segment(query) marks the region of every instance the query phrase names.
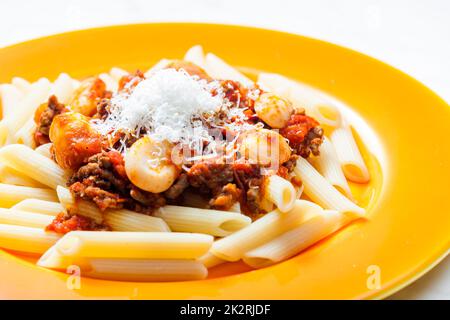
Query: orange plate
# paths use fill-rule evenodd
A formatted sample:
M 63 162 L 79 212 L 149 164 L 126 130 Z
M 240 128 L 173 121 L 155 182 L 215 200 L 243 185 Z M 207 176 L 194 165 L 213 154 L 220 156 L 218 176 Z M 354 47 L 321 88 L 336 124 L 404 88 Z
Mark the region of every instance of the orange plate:
M 8 82 L 16 75 L 32 80 L 45 76 L 53 79 L 62 71 L 81 77 L 106 71 L 114 65 L 131 70 L 137 68 L 145 69 L 163 57 L 171 58 L 182 57 L 187 48 L 198 43 L 234 64 L 257 70 L 276 72 L 308 83 L 332 95 L 351 106 L 373 131 L 380 148 L 371 149 L 377 142 L 365 141 L 382 166 L 372 161 L 373 186 L 363 189 L 353 186 L 368 207 L 370 220 L 357 222 L 298 256 L 277 265 L 265 269 L 238 273 L 247 270 L 238 265 L 228 266 L 233 270 L 212 271 L 211 277 L 202 281 L 163 283 L 143 283 L 119 282 L 82 278 L 80 289 L 67 289 L 68 275 L 37 267 L 28 260 L 0 250 L 0 298 L 40 298 L 183 299 L 187 298 L 240 299 L 278 299 L 381 298 L 393 293 L 423 274 L 448 253 L 450 232 L 449 170 L 450 148 L 450 108 L 445 102 L 417 81 L 389 66 L 359 53 L 324 42 L 289 34 L 246 27 L 200 24 L 174 24 L 170 23 L 121 26 L 73 32 L 30 41 L 0 50 L 0 82 Z M 367 285 L 370 272 L 379 268 L 382 287 L 377 289 Z

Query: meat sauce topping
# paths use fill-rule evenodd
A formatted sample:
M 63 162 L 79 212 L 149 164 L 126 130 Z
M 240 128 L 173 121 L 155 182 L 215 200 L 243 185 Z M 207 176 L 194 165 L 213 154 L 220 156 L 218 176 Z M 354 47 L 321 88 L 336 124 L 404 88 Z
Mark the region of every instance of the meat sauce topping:
M 74 105 L 67 108 L 52 95 L 47 103 L 40 106 L 34 115 L 37 126 L 35 137 L 37 145 L 52 141 L 56 161 L 62 168 L 74 170 L 67 184 L 76 198 L 92 201 L 102 210 L 125 208 L 150 215 L 157 207 L 181 202 L 185 190 L 191 189 L 208 197 L 210 207 L 221 210 L 229 210 L 236 201 L 240 203 L 242 212 L 252 217 L 256 217 L 266 212 L 260 206 L 264 179 L 259 166 L 240 159 L 231 164 L 220 158 L 213 161 L 202 161 L 187 165 L 184 173 L 180 174 L 171 187 L 163 193 L 151 193 L 140 189 L 131 183 L 126 174 L 123 154 L 117 151 L 121 140 L 128 148 L 139 138 L 120 131 L 108 140 L 93 128 L 89 122 L 91 118 L 103 119 L 108 115 L 111 95 L 101 80 L 92 79 L 77 91 L 78 99 Z M 318 122 L 301 111 L 293 113 L 285 126 L 279 130 L 280 134 L 287 139 L 292 150 L 291 158 L 279 167 L 276 174 L 291 181 L 294 185 L 300 187 L 302 182 L 297 178 L 291 178 L 290 173 L 294 168 L 297 157 L 308 157 L 311 153 L 318 156 L 324 133 Z M 256 94 L 260 94 L 264 91 L 257 87 L 250 89 L 233 80 L 221 80 L 220 85 L 227 100 L 243 110 L 249 124 L 261 123 L 263 127 L 271 129 L 257 117 L 254 109 Z M 108 230 L 107 226 L 97 224 L 89 219 L 75 214 L 59 214 L 47 229 L 61 233 L 65 233 L 74 230 Z M 174 61 L 167 67 L 184 70 L 190 74 L 208 81 L 212 80 L 203 69 L 191 63 L 183 61 Z M 146 77 L 138 70 L 136 73 L 124 76 L 119 82 L 119 91 L 130 90 Z M 88 111 L 80 113 L 82 103 L 88 106 Z M 233 122 L 235 118 L 223 120 Z M 224 137 L 228 133 L 223 129 Z

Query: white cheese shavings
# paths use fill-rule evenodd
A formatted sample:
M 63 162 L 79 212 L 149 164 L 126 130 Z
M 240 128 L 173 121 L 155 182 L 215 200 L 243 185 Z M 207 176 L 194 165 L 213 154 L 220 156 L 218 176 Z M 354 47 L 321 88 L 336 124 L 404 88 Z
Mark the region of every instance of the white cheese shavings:
M 242 131 L 254 128 L 254 126 L 246 122 L 245 109 L 238 107 L 239 103 L 232 103 L 224 97 L 223 88 L 219 81 L 207 81 L 190 75 L 183 70 L 167 69 L 156 70 L 134 88 L 128 86 L 125 91 L 114 95 L 111 100 L 111 105 L 106 119 L 93 119 L 92 123 L 101 134 L 109 136 L 119 132 L 123 132 L 131 136 L 139 137 L 143 133 L 150 135 L 153 139 L 161 141 L 166 140 L 172 143 L 187 146 L 190 150 L 195 151 L 194 158 L 198 155 L 197 151 L 203 156 L 215 156 L 218 150 L 222 150 L 230 144 L 225 140 L 217 141 L 217 130 L 225 129 L 233 131 L 237 136 Z M 120 151 L 125 151 L 125 141 L 127 137 L 120 139 Z M 229 119 L 236 119 L 230 123 Z

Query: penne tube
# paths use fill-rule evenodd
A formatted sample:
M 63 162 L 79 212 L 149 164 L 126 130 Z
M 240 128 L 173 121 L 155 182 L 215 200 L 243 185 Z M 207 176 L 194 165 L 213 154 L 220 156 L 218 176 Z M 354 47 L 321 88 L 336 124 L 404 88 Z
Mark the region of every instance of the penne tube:
M 59 102 L 66 104 L 70 103 L 70 101 L 75 91 L 75 88 L 73 80 L 69 75 L 65 73 L 61 73 L 52 85 L 50 92 L 50 95 L 55 95 L 57 98 Z
M 53 246 L 47 250 L 39 259 L 36 263 L 37 266 L 53 269 L 61 269 L 59 270 L 67 269 L 71 265 L 76 265 L 84 268 L 88 267 L 87 263 L 85 262 L 86 258 L 79 258 L 75 259 L 72 257 L 63 255 Z
M 143 281 L 147 282 L 166 281 L 178 281 L 199 280 L 207 278 L 208 272 L 204 265 L 200 262 L 192 260 L 159 260 L 137 259 L 99 259 L 88 259 L 90 270 L 84 274 L 91 277 L 96 278 L 120 281 Z
M 24 200 L 29 198 L 33 198 L 50 201 L 56 201 L 58 199 L 54 190 L 43 188 L 39 188 L 20 186 L 12 185 L 8 184 L 0 183 L 0 207 L 10 207 Z
M 249 217 L 239 213 L 215 210 L 203 209 L 168 205 L 160 208 L 155 211 L 154 215 L 163 219 L 169 226 L 171 230 L 179 232 L 190 232 L 203 233 L 222 237 L 228 235 L 251 224 L 251 220 Z
M 36 144 L 34 138 L 34 134 L 36 130 L 36 123 L 35 123 L 33 118 L 30 118 L 30 119 L 26 121 L 24 125 L 15 133 L 13 140 L 20 144 L 23 144 L 29 147 L 34 149 Z
M 128 75 L 129 73 L 129 72 L 123 69 L 116 67 L 112 67 L 109 73 L 109 74 L 112 78 L 114 81 L 118 83 L 122 77 Z
M 217 56 L 211 53 L 208 53 L 205 58 L 205 68 L 207 73 L 212 77 L 218 79 L 225 79 L 234 80 L 239 82 L 246 86 L 250 86 L 255 83 L 236 69 Z
M 37 213 L 51 216 L 55 216 L 64 211 L 63 206 L 59 202 L 55 202 L 31 198 L 23 200 L 11 207 L 11 209 L 24 211 Z
M 301 179 L 304 186 L 304 193 L 313 201 L 327 209 L 337 210 L 346 213 L 350 213 L 360 217 L 364 215 L 365 211 L 364 209 L 358 206 L 343 195 L 326 180 L 306 159 L 299 157 L 293 172 Z
M 242 258 L 244 254 L 250 250 L 268 242 L 279 235 L 301 224 L 307 218 L 322 211 L 321 207 L 311 202 L 303 200 L 296 200 L 294 208 L 289 212 L 283 213 L 278 210 L 268 213 L 248 226 L 224 238 L 215 241 L 211 249 L 211 253 L 217 257 L 229 261 L 236 261 Z
M 225 263 L 227 261 L 217 257 L 211 253 L 209 252 L 207 253 L 198 259 L 205 267 L 209 269 L 221 264 Z
M 184 60 L 195 64 L 200 67 L 204 69 L 205 67 L 205 58 L 203 49 L 201 45 L 196 45 L 187 50 L 187 51 L 183 59 Z
M 213 237 L 205 234 L 162 232 L 109 232 L 87 231 L 74 231 L 68 233 L 55 244 L 55 248 L 63 255 L 77 257 L 106 258 L 161 259 L 195 259 L 205 254 L 210 248 L 213 241 Z
M 46 78 L 41 78 L 36 82 L 31 85 L 30 92 L 26 94 L 19 104 L 10 115 L 6 118 L 2 120 L 8 129 L 8 135 L 13 143 L 14 142 L 13 138 L 14 136 L 20 128 L 24 125 L 26 121 L 33 117 L 35 111 L 41 103 L 44 103 L 48 98 L 50 90 L 50 82 Z
M 47 226 L 53 221 L 53 217 L 48 215 L 41 214 L 30 212 L 16 210 L 12 209 L 8 209 L 0 208 L 0 224 L 6 224 L 23 226 L 30 227 L 43 228 L 43 229 Z
M 67 212 L 80 215 L 91 219 L 100 224 L 105 223 L 114 231 L 126 231 L 169 232 L 171 231 L 168 225 L 163 219 L 147 215 L 124 209 L 115 210 L 109 209 L 102 212 L 99 209 L 94 203 L 84 200 L 75 198 L 68 189 L 58 185 L 57 190 L 58 197 L 62 206 Z
M 278 74 L 270 73 L 260 73 L 257 82 L 261 87 L 291 101 L 296 108 L 304 108 L 307 114 L 318 120 L 321 126 L 335 128 L 340 126 L 342 122 L 342 117 L 338 108 L 321 92 L 309 86 L 287 78 Z
M 19 105 L 23 98 L 24 94 L 20 89 L 15 86 L 11 84 L 2 84 L 0 87 L 0 98 L 2 109 L 2 114 L 3 120 L 11 116 Z
M 58 234 L 51 232 L 47 232 L 41 228 L 35 228 L 13 225 L 0 224 L 0 248 L 8 249 L 22 252 L 42 254 L 58 241 L 60 237 Z
M 163 219 L 123 209 L 124 210 L 107 210 L 104 214 L 104 221 L 112 230 L 117 231 L 129 231 L 166 232 L 170 232 L 171 230 L 167 224 Z
M 6 165 L 0 163 L 0 182 L 6 184 L 10 184 L 20 186 L 32 187 L 41 188 L 45 188 L 45 186 L 38 182 L 32 179 L 20 172 Z
M 51 143 L 48 143 L 41 145 L 36 148 L 35 151 L 40 154 L 45 156 L 46 157 L 50 159 L 52 159 L 51 148 L 53 144 Z
M 59 185 L 65 185 L 68 179 L 68 173 L 57 165 L 54 161 L 36 152 L 32 149 L 26 146 L 18 144 L 14 144 L 12 145 L 8 145 L 0 148 L 0 160 L 18 171 L 41 183 L 54 189 Z
M 254 268 L 263 268 L 288 259 L 333 233 L 350 221 L 350 217 L 337 211 L 324 210 L 322 213 L 312 217 L 297 227 L 282 234 L 271 241 L 246 253 L 242 259 L 245 263 Z
M 263 195 L 271 202 L 282 212 L 289 212 L 294 206 L 296 198 L 296 191 L 293 185 L 288 181 L 277 175 L 272 175 L 265 180 L 264 184 L 264 188 Z
M 19 77 L 15 77 L 11 80 L 11 84 L 14 86 L 24 94 L 26 94 L 31 90 L 31 86 L 30 82 L 23 78 Z
M 333 145 L 327 137 L 325 137 L 320 147 L 320 155 L 316 157 L 311 158 L 311 162 L 321 175 L 332 185 L 348 198 L 354 200 L 349 186 L 344 174 L 335 149 Z
M 334 146 L 345 176 L 351 181 L 359 183 L 367 183 L 370 179 L 370 174 L 362 157 L 352 133 L 350 127 L 345 126 L 335 129 L 331 134 L 331 140 Z

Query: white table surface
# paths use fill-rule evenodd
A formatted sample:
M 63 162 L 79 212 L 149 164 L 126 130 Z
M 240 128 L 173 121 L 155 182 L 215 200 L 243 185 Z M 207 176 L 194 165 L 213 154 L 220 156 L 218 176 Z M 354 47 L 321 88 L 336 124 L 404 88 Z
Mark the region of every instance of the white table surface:
M 66 0 L 62 1 L 50 0 L 0 0 L 0 47 L 37 37 L 71 30 L 106 25 L 139 22 L 170 21 L 190 21 L 213 22 L 256 26 L 298 33 L 339 44 L 362 52 L 384 61 L 411 75 L 432 89 L 450 103 L 450 0 L 341 0 L 337 1 L 325 0 L 314 1 L 260 0 L 255 1 L 241 0 L 81 0 Z M 395 299 L 450 299 L 450 257 L 448 257 L 435 268 L 416 282 L 391 297 Z

